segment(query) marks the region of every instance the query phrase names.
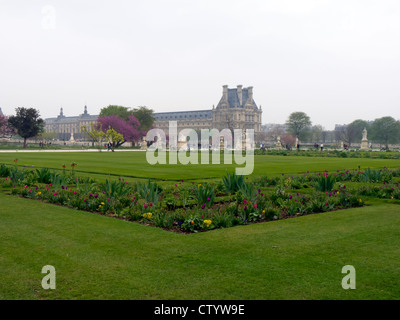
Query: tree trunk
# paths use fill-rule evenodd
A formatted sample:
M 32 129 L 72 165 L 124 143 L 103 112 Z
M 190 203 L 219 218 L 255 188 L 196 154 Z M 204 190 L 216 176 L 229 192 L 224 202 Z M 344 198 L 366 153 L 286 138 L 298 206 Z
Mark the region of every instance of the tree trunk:
M 26 148 L 27 146 L 27 138 L 24 138 L 24 143 L 23 148 Z

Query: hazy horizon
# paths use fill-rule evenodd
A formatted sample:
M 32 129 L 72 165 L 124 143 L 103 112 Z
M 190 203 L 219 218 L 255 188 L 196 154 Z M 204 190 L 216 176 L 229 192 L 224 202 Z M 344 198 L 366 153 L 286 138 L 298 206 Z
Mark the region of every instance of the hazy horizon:
M 240 85 L 253 87 L 255 103 L 263 109 L 262 123 L 284 123 L 291 112 L 302 111 L 309 115 L 313 124 L 320 124 L 327 130 L 332 130 L 335 124 L 349 123 L 356 119 L 373 120 L 387 115 L 400 120 L 400 41 L 400 2 L 393 0 L 372 1 L 336 0 L 216 1 L 162 0 L 112 1 L 15 1 L 5 0 L 0 3 L 0 37 L 1 41 L 0 78 L 0 107 L 5 115 L 15 114 L 15 107 L 33 107 L 38 109 L 43 118 L 57 117 L 62 106 L 65 116 L 80 115 L 87 104 L 89 114 L 98 114 L 102 108 L 112 104 L 133 108 L 146 105 L 155 112 L 205 110 L 217 105 L 222 95 L 222 85 L 232 88 Z

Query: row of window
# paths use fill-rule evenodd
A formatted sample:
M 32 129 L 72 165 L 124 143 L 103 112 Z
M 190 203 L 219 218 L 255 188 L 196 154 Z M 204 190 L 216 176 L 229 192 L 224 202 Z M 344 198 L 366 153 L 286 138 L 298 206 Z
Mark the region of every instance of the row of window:
M 206 119 L 210 117 L 210 115 L 206 114 L 200 114 L 196 115 L 176 115 L 160 116 L 156 116 L 156 119 L 159 120 L 170 120 L 185 119 L 189 119 L 193 118 L 198 119 L 204 118 Z

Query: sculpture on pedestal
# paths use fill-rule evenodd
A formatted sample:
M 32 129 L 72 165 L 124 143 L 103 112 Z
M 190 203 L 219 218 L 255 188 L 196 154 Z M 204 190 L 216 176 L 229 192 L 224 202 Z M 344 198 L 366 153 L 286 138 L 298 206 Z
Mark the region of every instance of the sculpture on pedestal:
M 365 127 L 362 133 L 362 137 L 361 146 L 360 150 L 369 150 L 369 148 L 367 136 L 367 131 Z
M 276 145 L 276 149 L 280 150 L 283 149 L 282 144 L 280 139 L 280 135 L 279 137 L 278 135 Z

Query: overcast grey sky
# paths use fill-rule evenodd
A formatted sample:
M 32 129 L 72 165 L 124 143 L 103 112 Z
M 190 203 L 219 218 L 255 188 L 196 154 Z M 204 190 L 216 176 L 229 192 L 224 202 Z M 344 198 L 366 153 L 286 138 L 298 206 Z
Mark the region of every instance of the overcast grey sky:
M 145 105 L 157 112 L 208 109 L 217 104 L 222 96 L 222 84 L 232 88 L 239 84 L 253 87 L 255 102 L 263 108 L 263 123 L 284 123 L 290 113 L 296 111 L 307 112 L 314 124 L 320 124 L 330 131 L 336 123 L 347 123 L 360 118 L 369 120 L 388 115 L 400 120 L 400 0 L 278 0 L 268 1 L 240 0 L 182 0 L 82 1 L 0 0 L 0 106 L 5 114 L 12 114 L 18 106 L 38 108 L 43 118 L 56 116 L 62 106 L 66 115 L 76 115 L 83 112 L 83 106 L 87 104 L 89 113 L 97 115 L 101 108 L 111 104 L 133 107 Z

